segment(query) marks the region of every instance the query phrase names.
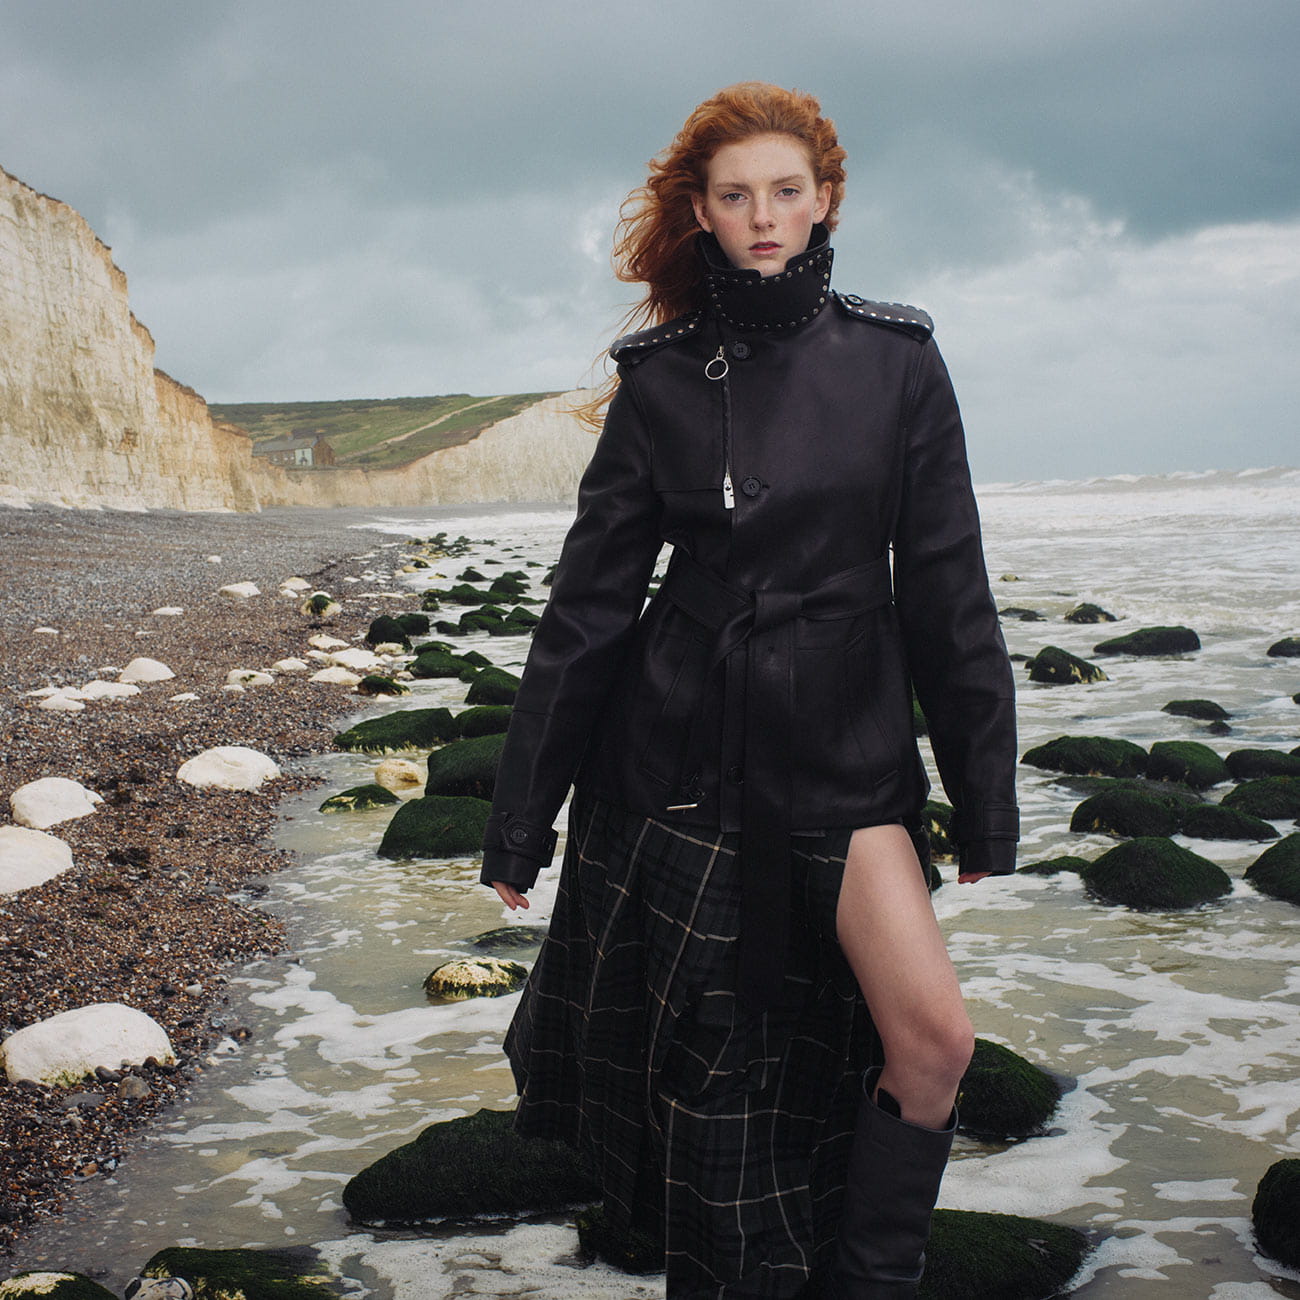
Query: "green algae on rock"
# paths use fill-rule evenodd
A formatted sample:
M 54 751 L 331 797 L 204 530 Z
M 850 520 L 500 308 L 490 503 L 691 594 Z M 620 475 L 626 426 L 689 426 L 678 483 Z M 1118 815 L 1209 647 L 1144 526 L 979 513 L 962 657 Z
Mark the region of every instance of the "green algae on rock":
M 371 622 L 364 638 L 367 645 L 396 644 L 410 649 L 409 632 L 397 618 L 387 615 L 381 615 Z
M 391 677 L 377 674 L 368 674 L 362 678 L 355 688 L 358 694 L 365 696 L 387 696 L 396 697 L 410 693 L 410 688 L 403 683 L 397 681 Z
M 1202 790 L 1229 780 L 1231 775 L 1224 761 L 1214 750 L 1200 742 L 1187 740 L 1155 742 L 1151 747 L 1147 769 L 1148 777 L 1180 782 L 1196 790 Z
M 1178 829 L 1179 817 L 1168 803 L 1132 789 L 1117 788 L 1094 793 L 1075 807 L 1069 825 L 1071 831 L 1081 833 L 1097 832 L 1123 837 L 1172 835 Z
M 349 788 L 325 799 L 319 806 L 319 811 L 325 813 L 347 811 L 360 811 L 382 806 L 392 805 L 399 802 L 397 795 L 385 787 L 376 783 L 368 783 Z
M 1260 749 L 1241 749 L 1229 753 L 1224 761 L 1233 779 L 1238 781 L 1273 776 L 1300 776 L 1300 758 L 1284 751 Z
M 1043 646 L 1027 664 L 1030 681 L 1047 684 L 1088 684 L 1109 680 L 1106 673 L 1095 665 L 1054 645 Z
M 323 1300 L 330 1296 L 342 1293 L 342 1286 L 325 1271 L 309 1247 L 272 1250 L 244 1249 L 206 1249 L 176 1246 L 158 1251 L 146 1264 L 142 1276 L 183 1278 L 193 1285 L 195 1300 Z
M 1244 873 L 1244 880 L 1260 892 L 1280 900 L 1300 905 L 1300 834 L 1291 834 L 1265 850 Z
M 425 796 L 405 802 L 396 810 L 377 849 L 379 856 L 394 859 L 454 857 L 475 854 L 480 851 L 491 805 L 488 801 L 470 797 Z
M 482 704 L 491 705 L 513 704 L 521 681 L 518 677 L 498 667 L 487 667 L 480 670 L 474 677 L 470 684 L 470 688 L 466 696 L 466 703 L 472 705 Z
M 1260 1180 L 1252 1205 L 1252 1218 L 1257 1242 L 1264 1253 L 1292 1268 L 1300 1268 L 1300 1158 L 1286 1158 L 1272 1164 Z
M 1041 1300 L 1061 1294 L 1066 1283 L 1078 1270 L 1089 1250 L 1089 1240 L 1075 1228 L 1042 1220 L 1013 1215 L 939 1209 L 933 1216 L 924 1272 L 917 1300 Z
M 432 1000 L 443 1002 L 462 1001 L 480 997 L 498 997 L 518 991 L 527 979 L 529 969 L 520 963 L 491 956 L 460 958 L 444 963 L 432 971 L 423 982 L 424 993 Z
M 466 709 L 454 716 L 460 738 L 469 738 L 504 733 L 508 728 L 512 707 L 508 705 L 478 705 Z
M 1281 639 L 1271 645 L 1266 652 L 1269 657 L 1285 657 L 1289 658 L 1300 657 L 1300 636 L 1290 636 Z
M 1223 805 L 1267 820 L 1294 819 L 1300 818 L 1300 777 L 1274 776 L 1244 782 L 1226 793 L 1221 801 Z
M 427 795 L 468 795 L 476 798 L 492 800 L 498 763 L 505 741 L 503 733 L 490 733 L 482 736 L 455 740 L 429 754 L 426 790 Z
M 972 1058 L 959 1088 L 959 1126 L 964 1132 L 997 1138 L 1021 1138 L 1042 1132 L 1057 1107 L 1062 1091 L 1056 1079 L 1009 1048 L 986 1039 L 977 1037 Z
M 1182 716 L 1204 721 L 1225 721 L 1231 716 L 1222 706 L 1211 700 L 1205 699 L 1180 699 L 1167 702 L 1161 711 L 1176 716 Z
M 514 924 L 494 928 L 474 936 L 469 942 L 476 949 L 496 954 L 504 952 L 538 948 L 545 938 L 548 928 L 546 924 Z
M 1025 864 L 1017 867 L 1017 874 L 1049 876 L 1064 873 L 1079 874 L 1089 866 L 1089 860 L 1078 856 L 1069 855 L 1055 857 Z
M 1091 736 L 1060 736 L 1025 752 L 1020 760 L 1022 764 L 1073 774 L 1121 777 L 1141 776 L 1146 773 L 1148 756 L 1144 749 L 1130 741 Z
M 1180 910 L 1194 907 L 1231 893 L 1232 879 L 1217 865 L 1164 837 L 1141 837 L 1127 841 L 1104 853 L 1081 875 L 1088 892 L 1102 901 L 1119 904 L 1138 910 Z
M 1211 840 L 1230 840 L 1259 841 L 1277 839 L 1279 832 L 1267 821 L 1219 804 L 1206 803 L 1188 807 L 1183 811 L 1180 829 L 1183 834 L 1190 837 Z
M 1103 623 L 1109 623 L 1117 621 L 1115 616 L 1096 604 L 1087 602 L 1083 602 L 1075 606 L 1064 615 L 1064 621 L 1073 624 L 1085 625 Z
M 454 654 L 439 645 L 438 647 L 422 647 L 410 666 L 410 672 L 414 677 L 422 679 L 453 678 L 459 677 L 467 668 L 474 667 L 466 657 Z
M 1033 609 L 1022 607 L 1009 606 L 997 610 L 998 617 L 1023 622 L 1037 622 L 1046 621 L 1045 616 Z
M 74 1272 L 28 1270 L 16 1274 L 0 1282 L 0 1300 L 51 1300 L 117 1300 L 116 1294 L 88 1277 Z
M 1094 646 L 1093 653 L 1101 655 L 1172 656 L 1198 651 L 1201 647 L 1200 639 L 1194 630 L 1181 626 L 1159 626 L 1137 629 L 1132 632 L 1102 642 Z
M 562 1141 L 522 1137 L 513 1130 L 513 1113 L 480 1108 L 475 1114 L 430 1125 L 413 1141 L 395 1149 L 354 1176 L 343 1189 L 342 1201 L 349 1215 L 359 1223 L 418 1223 L 441 1218 L 492 1214 L 555 1211 L 590 1202 L 601 1194 L 598 1180 L 592 1165 Z
M 636 1225 L 623 1226 L 609 1213 L 603 1203 L 597 1203 L 579 1211 L 574 1219 L 581 1249 L 589 1257 L 599 1259 L 627 1273 L 640 1275 L 665 1271 L 665 1242 L 662 1236 Z
M 336 749 L 374 754 L 417 749 L 426 749 L 455 737 L 456 729 L 452 714 L 448 708 L 417 708 L 396 710 L 362 722 L 337 734 L 333 742 Z

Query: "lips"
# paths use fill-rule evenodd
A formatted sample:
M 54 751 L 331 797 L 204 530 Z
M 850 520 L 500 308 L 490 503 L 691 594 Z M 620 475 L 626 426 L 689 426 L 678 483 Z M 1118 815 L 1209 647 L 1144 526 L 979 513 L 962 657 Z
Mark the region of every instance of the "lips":
M 764 253 L 776 251 L 781 246 L 773 242 L 760 242 L 750 246 L 751 253 Z

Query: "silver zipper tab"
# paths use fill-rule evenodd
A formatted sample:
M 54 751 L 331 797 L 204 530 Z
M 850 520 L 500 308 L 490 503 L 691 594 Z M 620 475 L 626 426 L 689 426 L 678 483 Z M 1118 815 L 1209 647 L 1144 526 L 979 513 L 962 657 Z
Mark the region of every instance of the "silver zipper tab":
M 729 510 L 734 509 L 735 505 L 735 501 L 734 490 L 732 480 L 728 469 L 724 476 L 722 488 L 724 507 Z

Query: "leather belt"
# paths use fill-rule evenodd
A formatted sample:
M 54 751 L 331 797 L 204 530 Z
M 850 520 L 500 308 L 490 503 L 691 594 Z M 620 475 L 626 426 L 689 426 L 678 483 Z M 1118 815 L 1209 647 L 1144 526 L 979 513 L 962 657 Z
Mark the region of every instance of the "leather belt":
M 889 557 L 884 556 L 837 574 L 811 591 L 746 590 L 727 582 L 679 550 L 665 578 L 662 595 L 714 636 L 705 681 L 734 650 L 747 646 L 741 844 L 744 872 L 740 911 L 739 987 L 745 1000 L 758 1011 L 773 1005 L 781 991 L 787 966 L 790 937 L 793 732 L 795 723 L 796 629 L 798 621 L 848 619 L 892 602 Z M 698 709 L 687 739 L 683 784 L 699 778 L 702 740 Z

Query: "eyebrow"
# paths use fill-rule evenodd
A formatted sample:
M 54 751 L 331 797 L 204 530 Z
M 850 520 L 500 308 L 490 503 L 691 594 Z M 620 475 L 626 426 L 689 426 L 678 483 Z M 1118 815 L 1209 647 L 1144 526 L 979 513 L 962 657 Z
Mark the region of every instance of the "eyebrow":
M 807 178 L 800 174 L 794 174 L 766 183 L 777 186 L 783 186 L 795 183 L 801 183 Z M 719 181 L 714 184 L 714 189 L 731 190 L 747 190 L 751 187 L 741 182 Z

